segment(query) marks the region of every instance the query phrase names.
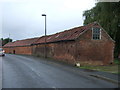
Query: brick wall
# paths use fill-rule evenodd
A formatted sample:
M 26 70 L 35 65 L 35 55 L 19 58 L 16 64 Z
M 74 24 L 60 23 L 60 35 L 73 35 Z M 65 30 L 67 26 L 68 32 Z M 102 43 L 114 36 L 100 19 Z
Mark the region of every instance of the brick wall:
M 80 37 L 73 41 L 66 41 L 62 42 L 50 43 L 46 45 L 47 57 L 53 58 L 58 60 L 73 64 L 76 64 L 74 63 L 78 62 L 83 65 L 87 64 L 92 65 L 106 65 L 112 63 L 113 61 L 114 55 L 113 57 L 114 47 L 114 43 L 111 39 L 106 33 L 103 29 L 101 32 L 101 39 L 99 40 L 93 40 L 92 37 L 92 30 L 87 30 L 86 32 L 81 35 L 80 36 Z M 37 45 L 22 47 L 18 47 L 4 48 L 6 52 L 7 53 L 24 54 L 40 56 L 44 57 L 45 55 L 45 44 L 41 44 Z
M 6 53 L 19 54 L 24 54 L 31 55 L 32 53 L 32 46 L 27 46 L 23 47 L 14 47 L 6 48 L 8 47 L 4 48 L 5 52 Z
M 114 55 L 113 57 L 114 47 L 114 42 L 110 40 L 110 39 L 107 34 L 103 31 L 100 33 L 102 33 L 101 40 L 93 40 L 92 37 L 92 32 L 93 31 L 89 30 L 81 36 L 77 41 L 76 48 L 77 46 L 75 57 L 77 62 L 79 62 L 83 64 L 98 65 L 106 65 L 112 63 L 113 61 Z
M 75 64 L 77 62 L 81 63 L 83 65 L 87 64 L 92 65 L 106 65 L 111 63 L 112 61 L 113 63 L 113 57 L 114 45 L 113 40 L 112 42 L 108 36 L 104 31 L 101 32 L 102 34 L 101 40 L 92 40 L 92 32 L 93 31 L 89 30 L 82 35 L 75 41 L 71 41 L 63 42 L 53 43 L 47 44 L 47 57 L 53 58 L 58 60 L 67 62 L 68 63 Z M 41 44 L 33 46 L 33 55 L 42 56 L 44 56 L 44 52 L 45 48 L 44 49 L 44 44 Z
M 75 57 L 74 59 L 75 53 L 75 41 L 67 41 L 69 42 L 65 42 L 51 43 L 46 45 L 47 50 L 46 48 L 47 52 L 47 57 L 56 59 L 62 61 L 67 62 L 73 64 L 75 63 Z M 39 56 L 43 56 L 44 58 L 45 52 L 45 48 L 44 44 L 39 44 L 41 45 L 34 45 L 33 48 L 33 55 Z
M 7 47 L 2 49 L 6 50 L 5 51 L 5 53 L 13 53 L 14 47 Z

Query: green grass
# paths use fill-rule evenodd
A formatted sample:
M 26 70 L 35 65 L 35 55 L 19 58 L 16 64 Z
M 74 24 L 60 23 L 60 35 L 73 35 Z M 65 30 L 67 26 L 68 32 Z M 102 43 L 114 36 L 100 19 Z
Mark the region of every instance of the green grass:
M 79 68 L 86 69 L 95 70 L 100 71 L 112 73 L 120 74 L 119 70 L 118 72 L 118 67 L 120 67 L 120 65 L 110 65 L 108 66 L 82 66 Z
M 113 65 L 101 66 L 82 66 L 78 68 L 87 69 L 94 70 L 106 72 L 118 74 L 120 74 L 120 70 L 117 69 L 120 68 L 120 60 L 118 59 L 114 59 L 114 64 Z

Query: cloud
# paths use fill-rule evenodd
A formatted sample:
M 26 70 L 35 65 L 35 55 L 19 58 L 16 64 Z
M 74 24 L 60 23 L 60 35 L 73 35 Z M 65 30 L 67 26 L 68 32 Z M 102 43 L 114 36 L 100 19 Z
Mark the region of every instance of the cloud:
M 40 15 L 44 13 L 47 14 L 47 34 L 52 34 L 58 32 L 75 27 L 83 24 L 83 19 L 82 15 L 84 10 L 92 8 L 95 4 L 94 0 L 56 0 L 3 0 L 1 1 L 2 5 L 2 13 L 0 16 L 4 16 L 0 18 L 2 18 L 2 24 L 3 36 L 4 38 L 8 37 L 9 33 L 11 34 L 11 38 L 15 40 L 26 38 L 29 38 L 36 37 L 44 35 L 44 17 L 43 17 Z

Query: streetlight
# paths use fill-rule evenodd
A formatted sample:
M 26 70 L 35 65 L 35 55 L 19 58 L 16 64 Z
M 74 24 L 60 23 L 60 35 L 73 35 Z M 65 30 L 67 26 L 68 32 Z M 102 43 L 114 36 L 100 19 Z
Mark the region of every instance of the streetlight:
M 45 16 L 45 44 L 44 55 L 45 59 L 47 57 L 46 44 L 46 14 L 42 14 L 42 16 Z
M 8 37 L 10 43 L 10 32 L 9 34 L 9 39 Z

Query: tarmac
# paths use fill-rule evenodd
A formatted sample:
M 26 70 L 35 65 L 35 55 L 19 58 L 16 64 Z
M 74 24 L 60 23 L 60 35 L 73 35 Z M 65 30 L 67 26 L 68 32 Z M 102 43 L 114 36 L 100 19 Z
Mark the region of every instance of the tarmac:
M 85 69 L 81 69 L 82 71 L 86 73 L 90 76 L 98 78 L 104 80 L 117 84 L 118 84 L 119 88 L 120 86 L 120 74 L 117 74 L 105 72 L 93 70 Z
M 116 74 L 107 72 L 97 71 L 97 70 L 83 69 L 79 68 L 72 65 L 67 64 L 63 62 L 60 62 L 55 60 L 51 60 L 49 61 L 54 63 L 58 64 L 56 63 L 64 65 L 64 63 L 67 67 L 76 72 L 78 71 L 82 73 L 88 74 L 90 76 L 101 79 L 106 81 L 111 82 L 115 84 L 118 84 L 118 87 L 120 87 L 120 74 Z
M 65 69 L 74 71 L 75 72 L 84 73 L 92 77 L 98 78 L 106 81 L 111 82 L 115 84 L 118 84 L 118 89 L 120 86 L 120 74 L 116 74 L 105 72 L 93 70 L 86 69 L 82 69 L 77 67 L 66 64 L 66 68 Z M 0 57 L 0 89 L 2 89 L 2 57 Z M 50 63 L 54 63 L 52 64 L 61 65 L 59 64 L 64 65 L 64 63 L 57 62 L 53 60 L 54 61 L 50 60 L 51 61 L 46 60 Z
M 67 64 L 63 62 L 61 62 L 54 60 L 50 60 L 50 62 L 58 63 L 64 65 L 64 64 L 71 69 L 76 72 L 79 71 L 79 72 L 88 74 L 90 76 L 98 78 L 104 80 L 117 84 L 118 84 L 119 88 L 120 86 L 120 74 L 111 73 L 107 72 L 100 71 L 87 69 L 83 69 L 76 67 L 72 65 Z M 119 68 L 118 67 L 118 69 L 119 69 Z

